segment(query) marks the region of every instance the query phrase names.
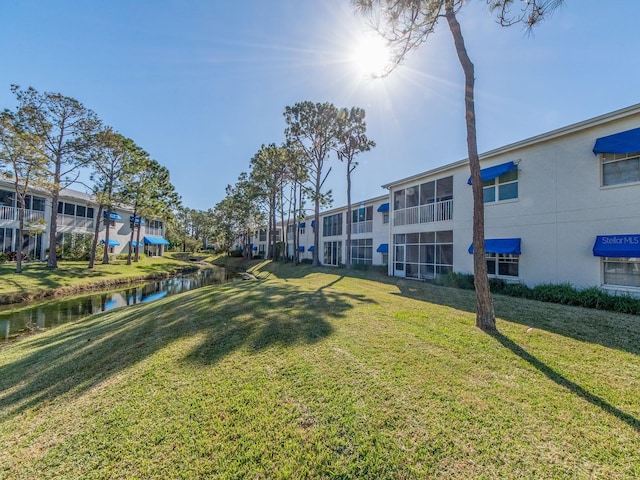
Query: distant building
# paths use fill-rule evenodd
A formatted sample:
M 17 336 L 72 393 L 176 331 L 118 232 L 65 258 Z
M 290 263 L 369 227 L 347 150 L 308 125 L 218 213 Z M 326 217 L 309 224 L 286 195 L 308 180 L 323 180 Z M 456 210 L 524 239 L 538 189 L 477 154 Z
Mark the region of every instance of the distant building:
M 22 239 L 18 239 L 18 211 L 15 191 L 12 183 L 4 179 L 0 179 L 0 251 L 8 253 L 22 249 L 23 254 L 42 260 L 46 259 L 49 246 L 49 224 L 51 212 L 51 197 L 45 190 L 35 189 L 27 197 L 25 216 L 25 231 Z M 57 246 L 63 250 L 65 239 L 77 234 L 94 235 L 98 205 L 90 195 L 70 189 L 63 189 L 60 193 L 58 206 L 57 229 Z M 113 208 L 108 221 L 105 212 L 100 222 L 99 241 L 105 241 L 105 221 L 110 223 L 109 240 L 109 252 L 114 253 L 128 253 L 130 246 L 130 235 L 133 222 L 132 210 L 122 207 Z M 140 252 L 148 255 L 162 256 L 166 247 L 169 243 L 164 237 L 164 223 L 157 219 L 142 219 L 141 244 Z

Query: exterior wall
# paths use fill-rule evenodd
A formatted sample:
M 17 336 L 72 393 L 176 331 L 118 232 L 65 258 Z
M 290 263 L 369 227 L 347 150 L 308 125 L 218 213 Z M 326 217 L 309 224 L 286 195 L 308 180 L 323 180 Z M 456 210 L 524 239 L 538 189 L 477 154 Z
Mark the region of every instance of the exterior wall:
M 485 238 L 521 238 L 522 253 L 519 258 L 519 276 L 515 280 L 529 285 L 567 282 L 579 287 L 602 286 L 602 259 L 593 255 L 592 250 L 597 235 L 636 234 L 640 232 L 640 184 L 634 183 L 611 187 L 601 187 L 601 160 L 592 151 L 597 138 L 636 128 L 640 125 L 640 109 L 636 108 L 623 116 L 610 115 L 572 129 L 552 132 L 541 138 L 504 148 L 481 156 L 482 169 L 512 161 L 517 162 L 518 180 L 518 199 L 485 204 Z M 457 272 L 473 272 L 473 259 L 468 250 L 472 237 L 472 197 L 467 162 L 460 163 L 389 185 L 391 198 L 397 190 L 432 179 L 453 174 L 454 184 L 454 211 L 452 220 L 415 225 L 393 226 L 391 234 L 435 230 L 453 230 L 453 270 Z M 398 274 L 390 265 L 389 274 Z

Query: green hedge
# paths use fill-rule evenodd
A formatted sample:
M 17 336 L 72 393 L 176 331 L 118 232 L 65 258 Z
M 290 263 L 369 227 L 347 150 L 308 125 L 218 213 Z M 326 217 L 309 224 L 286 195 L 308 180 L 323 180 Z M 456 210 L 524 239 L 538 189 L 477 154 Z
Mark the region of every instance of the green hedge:
M 540 284 L 531 288 L 523 284 L 507 282 L 500 279 L 490 279 L 490 289 L 493 293 L 554 303 L 640 315 L 640 300 L 627 294 L 613 294 L 596 287 L 591 287 L 583 289 L 579 289 L 568 283 L 556 284 Z M 470 290 L 474 290 L 473 275 L 453 272 L 439 277 L 432 282 L 439 285 Z

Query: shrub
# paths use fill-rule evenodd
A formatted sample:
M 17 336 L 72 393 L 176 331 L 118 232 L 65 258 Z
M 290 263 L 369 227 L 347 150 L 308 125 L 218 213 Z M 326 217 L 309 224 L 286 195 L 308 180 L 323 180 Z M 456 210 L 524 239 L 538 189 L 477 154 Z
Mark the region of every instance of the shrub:
M 597 287 L 579 289 L 568 283 L 556 284 L 539 284 L 532 288 L 520 283 L 512 283 L 501 279 L 491 278 L 489 282 L 492 293 L 553 303 L 633 314 L 640 314 L 640 299 L 627 295 L 618 295 L 610 293 Z M 437 285 L 463 289 L 474 289 L 473 275 L 452 272 L 447 275 L 441 275 L 432 282 Z
M 554 303 L 558 303 L 566 305 L 580 305 L 579 293 L 570 283 L 563 283 L 561 284 L 540 284 L 535 286 L 532 291 L 532 298 L 543 301 Z

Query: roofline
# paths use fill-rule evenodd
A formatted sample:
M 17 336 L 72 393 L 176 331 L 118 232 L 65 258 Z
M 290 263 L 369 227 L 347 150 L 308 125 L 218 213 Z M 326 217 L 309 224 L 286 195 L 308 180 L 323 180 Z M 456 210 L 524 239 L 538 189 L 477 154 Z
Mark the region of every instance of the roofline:
M 368 199 L 359 201 L 351 201 L 352 210 L 355 205 L 375 203 L 375 202 L 380 201 L 388 200 L 389 196 L 388 193 L 382 195 Z M 340 207 L 336 207 L 329 210 L 324 211 L 320 211 L 320 216 L 347 209 L 346 203 Z M 314 219 L 315 215 L 311 214 L 310 216 L 305 216 L 305 219 Z
M 489 159 L 496 156 L 539 143 L 564 136 L 573 134 L 577 132 L 596 127 L 612 121 L 626 118 L 635 115 L 640 114 L 640 104 L 635 104 L 627 107 L 563 127 L 535 136 L 482 153 L 479 156 L 480 161 Z M 430 170 L 386 184 L 382 185 L 382 188 L 389 189 L 394 186 L 398 185 L 460 167 L 469 164 L 468 157 L 467 158 Z

